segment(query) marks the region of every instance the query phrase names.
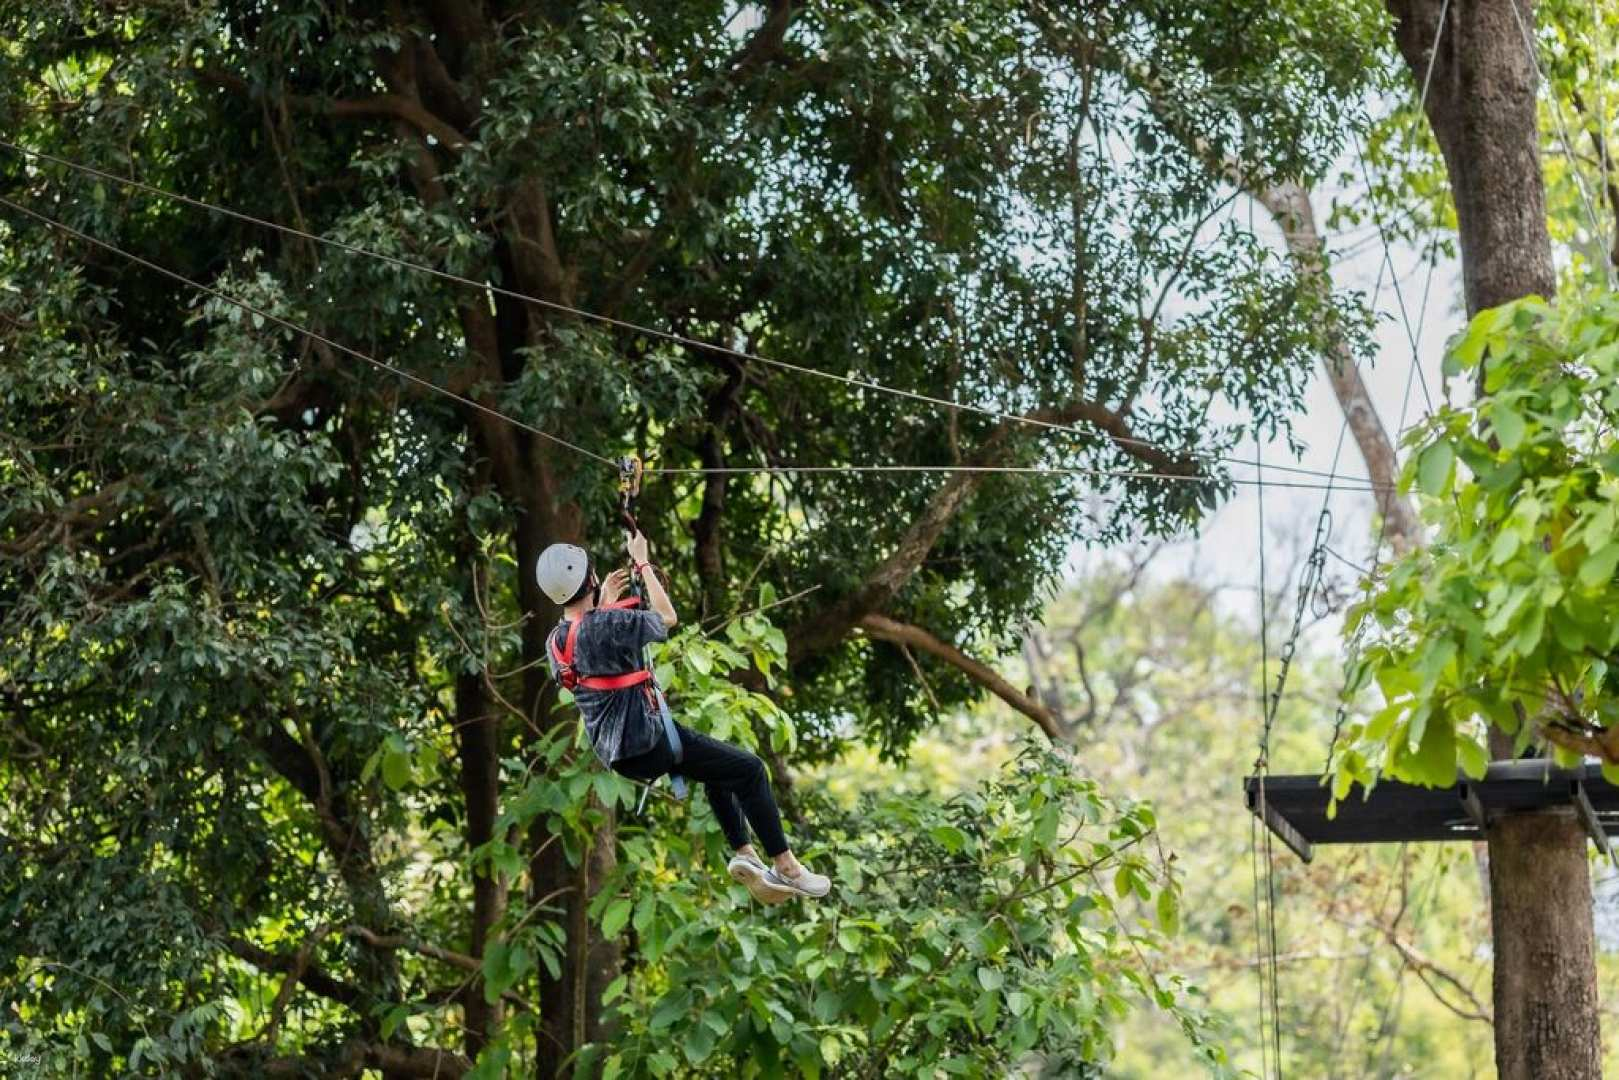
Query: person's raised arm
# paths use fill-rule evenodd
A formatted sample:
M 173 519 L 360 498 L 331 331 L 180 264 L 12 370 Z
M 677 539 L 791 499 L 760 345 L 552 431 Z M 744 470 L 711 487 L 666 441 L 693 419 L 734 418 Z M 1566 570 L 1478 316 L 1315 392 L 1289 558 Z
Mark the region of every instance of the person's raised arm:
M 647 537 L 638 531 L 628 542 L 628 553 L 644 583 L 649 605 L 660 617 L 666 629 L 672 629 L 678 622 L 674 607 L 656 573 L 651 571 L 648 561 L 649 549 Z

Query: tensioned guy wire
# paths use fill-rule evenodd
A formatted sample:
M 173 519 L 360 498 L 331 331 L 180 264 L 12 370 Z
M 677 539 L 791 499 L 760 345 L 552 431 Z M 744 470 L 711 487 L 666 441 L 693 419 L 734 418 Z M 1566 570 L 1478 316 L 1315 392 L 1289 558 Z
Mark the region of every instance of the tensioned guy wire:
M 72 227 L 0 195 L 0 204 L 58 231 L 125 258 L 141 266 L 394 375 L 606 465 L 616 467 L 615 461 L 408 371 L 389 364 L 230 294 Z M 851 464 L 847 465 L 779 465 L 714 468 L 651 469 L 647 472 L 671 474 L 812 473 L 998 473 L 1132 479 L 1152 479 L 1193 484 L 1219 484 L 1214 478 L 1140 470 L 1116 470 L 1028 466 L 999 466 Z M 1272 480 L 1265 486 L 1353 492 L 1375 491 L 1368 480 L 1363 487 Z M 1231 476 L 1227 481 L 1235 485 L 1255 484 L 1255 480 Z
M 422 263 L 377 251 L 205 201 L 43 151 L 30 149 L 0 138 L 0 147 L 19 155 L 48 162 L 153 195 L 264 228 L 519 301 L 587 321 L 591 321 L 714 354 L 949 409 L 959 409 L 995 419 L 1088 438 L 1100 435 L 1120 446 L 1137 446 L 1167 454 L 1199 458 L 1224 464 L 1269 468 L 1273 471 L 1321 477 L 1328 474 L 1302 466 L 1272 465 L 1260 467 L 1256 461 L 1225 457 L 1206 451 L 1174 448 L 1133 436 L 1114 434 L 1103 429 L 1087 430 L 1034 417 L 886 385 L 874 380 L 813 368 L 643 325 L 480 281 Z

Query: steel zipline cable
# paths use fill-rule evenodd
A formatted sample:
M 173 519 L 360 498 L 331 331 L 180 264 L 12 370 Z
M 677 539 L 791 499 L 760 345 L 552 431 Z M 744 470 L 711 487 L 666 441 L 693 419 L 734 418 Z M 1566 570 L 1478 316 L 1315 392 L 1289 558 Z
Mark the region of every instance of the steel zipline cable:
M 1193 448 L 1175 448 L 1137 437 L 1109 432 L 1104 428 L 1084 429 L 1035 417 L 887 385 L 875 380 L 814 368 L 644 325 L 470 278 L 424 263 L 378 251 L 212 203 L 0 138 L 0 148 L 26 158 L 43 161 L 178 203 L 356 255 L 532 305 L 581 320 L 594 322 L 719 356 L 754 363 L 801 375 L 835 382 L 866 391 L 898 397 L 949 410 L 961 410 L 985 416 L 1000 422 L 1013 423 L 1088 439 L 1100 437 L 1121 446 L 1149 449 L 1169 456 L 1197 458 L 1221 464 L 1260 468 L 1257 461 L 1232 458 Z M 1324 478 L 1328 474 L 1305 466 L 1264 465 L 1273 471 Z
M 0 195 L 1 205 L 38 223 L 113 254 L 237 308 L 393 375 L 607 466 L 617 469 L 615 461 L 418 375 L 378 359 L 256 305 L 78 229 Z M 648 469 L 649 474 L 686 475 L 767 473 L 790 474 L 861 473 L 965 473 L 1068 476 L 1165 481 L 1203 485 L 1251 485 L 1259 482 L 1245 477 L 1217 478 L 1146 470 L 1117 470 L 1046 466 L 905 465 L 898 464 L 784 465 L 711 468 Z M 1363 486 L 1329 485 L 1300 481 L 1270 481 L 1265 486 L 1313 490 L 1338 490 L 1346 492 L 1371 492 L 1379 489 L 1368 481 L 1360 481 Z

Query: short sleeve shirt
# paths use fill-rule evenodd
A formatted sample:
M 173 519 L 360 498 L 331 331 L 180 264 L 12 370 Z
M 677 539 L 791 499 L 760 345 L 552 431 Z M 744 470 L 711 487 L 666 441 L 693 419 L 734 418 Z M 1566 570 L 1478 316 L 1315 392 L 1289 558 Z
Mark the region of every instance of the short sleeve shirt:
M 663 737 L 661 720 L 647 683 L 618 690 L 595 690 L 580 686 L 573 691 L 596 757 L 605 765 L 654 750 Z M 660 616 L 648 610 L 598 609 L 584 615 L 574 644 L 573 669 L 580 677 L 620 675 L 643 668 L 643 649 L 648 643 L 666 640 L 668 632 Z M 565 620 L 553 632 L 551 640 L 560 649 L 571 626 Z M 554 651 L 548 645 L 547 654 L 553 678 L 560 675 Z

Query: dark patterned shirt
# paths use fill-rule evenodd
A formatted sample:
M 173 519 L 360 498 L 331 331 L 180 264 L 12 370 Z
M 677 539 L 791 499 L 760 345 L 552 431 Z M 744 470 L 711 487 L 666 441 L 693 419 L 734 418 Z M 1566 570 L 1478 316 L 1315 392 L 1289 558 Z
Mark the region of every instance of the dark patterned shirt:
M 619 690 L 597 690 L 579 686 L 573 691 L 595 754 L 605 766 L 653 750 L 663 737 L 661 719 L 648 692 L 648 683 Z M 643 667 L 643 646 L 667 639 L 667 630 L 660 616 L 651 611 L 606 609 L 585 614 L 574 645 L 573 668 L 579 677 L 621 675 Z M 553 632 L 552 639 L 560 650 L 565 644 L 570 624 L 563 620 Z M 560 677 L 555 655 L 548 646 L 547 653 L 553 677 Z

